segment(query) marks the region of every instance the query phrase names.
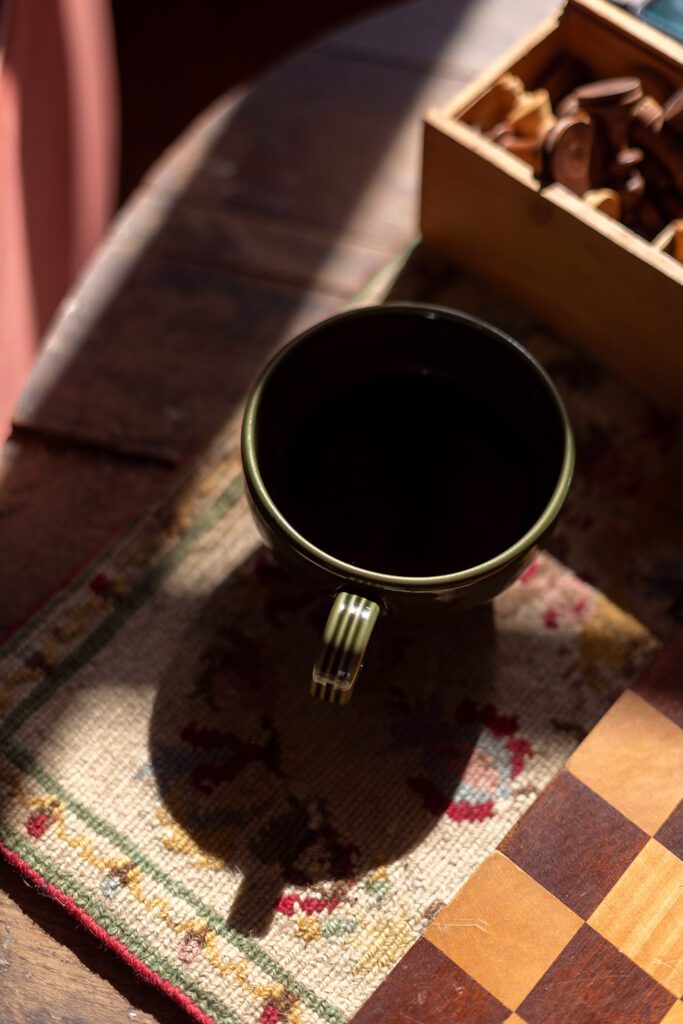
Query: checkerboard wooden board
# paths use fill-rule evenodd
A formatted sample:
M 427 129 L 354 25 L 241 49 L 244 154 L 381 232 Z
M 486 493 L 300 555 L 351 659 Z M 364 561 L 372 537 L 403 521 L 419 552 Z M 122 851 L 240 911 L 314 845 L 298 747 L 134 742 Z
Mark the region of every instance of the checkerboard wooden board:
M 634 689 L 624 692 L 571 757 L 566 766 L 495 851 L 470 878 L 355 1017 L 354 1024 L 576 1024 L 683 1024 L 683 631 Z

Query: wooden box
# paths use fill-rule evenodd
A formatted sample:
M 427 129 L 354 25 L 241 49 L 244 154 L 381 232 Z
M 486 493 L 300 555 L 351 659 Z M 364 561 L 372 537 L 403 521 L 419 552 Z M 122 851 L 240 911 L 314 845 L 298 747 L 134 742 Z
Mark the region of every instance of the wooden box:
M 565 8 L 539 25 L 524 41 L 458 94 L 445 108 L 430 110 L 425 116 L 421 225 L 425 243 L 486 280 L 557 333 L 581 345 L 666 404 L 683 412 L 683 265 L 557 183 L 542 187 L 529 166 L 470 126 L 485 117 L 490 88 L 506 70 L 517 74 L 529 89 L 545 86 L 556 101 L 578 83 L 568 80 L 577 59 L 591 72 L 588 80 L 631 74 L 642 76 L 645 90 L 657 95 L 683 86 L 683 46 L 603 0 L 569 0 Z

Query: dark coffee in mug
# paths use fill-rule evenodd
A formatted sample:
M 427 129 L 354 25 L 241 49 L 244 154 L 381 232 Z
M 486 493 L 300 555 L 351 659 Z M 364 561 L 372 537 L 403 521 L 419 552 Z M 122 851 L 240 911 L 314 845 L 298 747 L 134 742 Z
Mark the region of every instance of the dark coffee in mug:
M 324 346 L 299 353 L 299 367 L 290 368 L 278 415 L 261 447 L 264 480 L 274 502 L 293 527 L 315 545 L 344 562 L 373 572 L 421 578 L 458 572 L 485 563 L 522 538 L 542 514 L 557 481 L 563 453 L 562 424 L 547 395 L 517 355 L 467 324 L 458 331 L 452 324 L 429 320 L 419 339 L 407 328 L 411 320 L 396 316 L 388 323 L 379 322 L 370 336 L 366 323 L 354 334 L 354 322 L 346 323 L 343 346 L 330 337 L 326 361 L 319 358 Z
M 409 576 L 442 575 L 486 562 L 522 537 L 541 514 L 557 477 L 555 452 L 527 435 L 485 395 L 468 392 L 454 379 L 431 372 L 385 372 L 356 379 L 317 400 L 314 395 L 285 442 L 282 458 L 270 482 L 271 495 L 287 519 L 312 542 L 342 560 L 378 572 Z

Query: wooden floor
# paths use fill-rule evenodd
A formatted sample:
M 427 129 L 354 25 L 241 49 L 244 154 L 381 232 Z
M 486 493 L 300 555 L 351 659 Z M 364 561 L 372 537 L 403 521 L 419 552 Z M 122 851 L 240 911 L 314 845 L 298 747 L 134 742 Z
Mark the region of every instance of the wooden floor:
M 403 5 L 336 34 L 289 63 L 243 95 L 229 95 L 216 102 L 150 172 L 125 209 L 106 246 L 64 307 L 17 412 L 15 433 L 2 452 L 0 468 L 0 535 L 3 587 L 0 596 L 0 635 L 10 631 L 161 491 L 174 474 L 240 406 L 246 386 L 267 354 L 303 327 L 337 309 L 415 235 L 420 153 L 420 111 L 444 100 L 555 5 L 549 0 L 529 0 L 523 5 L 500 0 L 425 0 Z M 187 1020 L 184 1013 L 138 979 L 63 912 L 2 864 L 0 870 L 0 1015 L 3 1024 L 90 1024 Z
M 202 0 L 189 11 L 187 3 L 170 3 L 166 0 L 146 0 L 142 3 L 132 3 L 128 0 L 110 0 L 116 47 L 121 123 L 120 160 L 120 201 L 126 200 L 150 166 L 190 123 L 214 98 L 246 81 L 252 81 L 272 66 L 351 20 L 368 16 L 374 11 L 392 5 L 391 0 L 326 0 L 326 4 L 292 3 L 285 5 L 277 0 L 261 0 L 260 4 L 226 3 L 222 0 Z

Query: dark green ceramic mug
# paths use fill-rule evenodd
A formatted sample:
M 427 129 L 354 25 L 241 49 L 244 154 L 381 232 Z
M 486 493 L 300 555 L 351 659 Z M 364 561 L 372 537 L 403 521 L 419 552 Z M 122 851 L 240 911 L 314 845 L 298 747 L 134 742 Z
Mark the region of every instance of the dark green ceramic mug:
M 413 617 L 487 602 L 520 575 L 558 514 L 566 496 L 573 471 L 574 446 L 567 415 L 554 385 L 535 359 L 511 337 L 469 315 L 436 306 L 400 303 L 352 310 L 334 317 L 301 334 L 275 355 L 251 391 L 243 421 L 242 450 L 247 493 L 262 535 L 281 561 L 316 584 L 333 601 L 311 687 L 314 695 L 344 704 L 349 700 L 370 636 L 380 613 Z

